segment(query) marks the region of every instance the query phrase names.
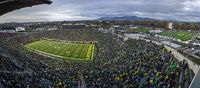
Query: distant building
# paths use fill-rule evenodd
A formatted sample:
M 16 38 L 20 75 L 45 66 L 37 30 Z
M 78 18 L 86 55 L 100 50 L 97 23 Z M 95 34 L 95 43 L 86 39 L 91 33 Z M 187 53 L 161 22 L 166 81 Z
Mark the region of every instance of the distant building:
M 107 33 L 109 31 L 106 29 L 102 28 L 98 28 L 98 30 L 104 32 L 102 33 Z
M 132 34 L 131 32 L 131 34 L 127 33 L 129 34 L 125 33 L 124 36 L 125 36 L 124 39 L 125 41 L 130 38 L 137 39 L 137 40 L 142 38 L 146 38 L 147 36 L 148 35 L 144 35 L 137 33 Z
M 139 28 L 137 26 L 133 25 L 129 25 L 130 30 L 131 29 L 134 29 Z
M 58 29 L 56 28 L 48 28 L 47 30 L 49 31 L 56 30 Z
M 45 28 L 39 28 L 35 29 L 35 31 L 47 31 L 47 29 Z
M 162 30 L 149 30 L 149 33 L 153 34 L 157 34 L 163 32 Z
M 25 30 L 25 28 L 21 27 L 16 27 L 15 30 L 16 28 L 16 32 L 24 32 Z
M 36 28 L 35 31 L 50 31 L 57 30 L 57 28 Z
M 168 27 L 171 31 L 173 28 L 173 22 L 169 22 L 168 25 Z
M 116 27 L 114 28 L 120 27 L 120 25 L 115 25 L 112 27 Z
M 116 27 L 114 28 L 118 31 L 123 31 L 127 28 L 123 27 Z
M 125 33 L 126 32 L 126 28 L 125 27 L 115 26 L 114 27 L 110 27 L 109 30 L 110 31 L 113 33 L 120 34 L 121 33 Z
M 197 33 L 196 37 L 199 41 L 200 39 L 200 33 Z
M 2 27 L 0 31 L 1 32 L 5 32 L 9 33 L 20 32 L 25 31 L 25 28 L 24 27 L 20 27 L 8 26 L 4 26 L 6 27 Z
M 109 30 L 110 32 L 114 33 L 115 32 L 115 28 L 114 27 L 110 27 Z
M 0 32 L 5 32 L 12 33 L 16 32 L 16 31 L 15 27 L 11 26 L 7 26 L 9 27 L 2 27 L 2 31 Z

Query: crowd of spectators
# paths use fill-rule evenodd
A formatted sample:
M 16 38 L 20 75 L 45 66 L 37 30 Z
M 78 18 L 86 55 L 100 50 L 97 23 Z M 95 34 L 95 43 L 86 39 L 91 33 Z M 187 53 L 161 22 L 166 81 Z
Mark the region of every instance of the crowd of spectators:
M 45 32 L 36 32 L 27 34 L 13 35 L 0 35 L 5 39 L 0 40 L 0 87 L 11 88 L 49 88 L 53 87 L 58 88 L 75 88 L 79 87 L 98 88 L 158 88 L 175 88 L 179 87 L 184 88 L 188 88 L 189 85 L 194 75 L 191 69 L 190 70 L 186 61 L 178 62 L 173 56 L 170 51 L 167 51 L 163 46 L 157 45 L 153 43 L 140 40 L 129 39 L 121 43 L 118 42 L 118 37 L 109 33 L 103 33 L 97 30 L 93 29 L 70 29 L 64 30 L 56 30 Z M 96 45 L 98 52 L 94 60 L 86 62 L 66 61 L 37 54 L 33 52 L 27 51 L 22 45 L 32 41 L 36 41 L 42 38 L 47 38 L 74 41 L 98 41 Z

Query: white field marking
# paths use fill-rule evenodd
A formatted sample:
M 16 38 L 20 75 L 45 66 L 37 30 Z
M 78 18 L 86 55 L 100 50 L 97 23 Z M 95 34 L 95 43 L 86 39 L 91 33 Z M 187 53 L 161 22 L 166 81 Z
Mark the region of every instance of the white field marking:
M 94 55 L 93 57 L 94 53 L 94 46 L 93 44 L 92 56 L 91 60 L 93 60 L 93 59 Z
M 71 52 L 67 51 L 65 52 L 69 54 Z
M 55 57 L 68 59 L 75 60 L 79 60 L 86 61 L 84 59 L 74 58 L 61 56 L 53 54 L 48 53 L 35 49 L 28 47 L 27 47 L 30 51 L 40 54 L 44 56 L 48 55 L 49 56 L 46 56 L 51 58 Z M 51 56 L 52 56 L 53 57 L 51 57 Z

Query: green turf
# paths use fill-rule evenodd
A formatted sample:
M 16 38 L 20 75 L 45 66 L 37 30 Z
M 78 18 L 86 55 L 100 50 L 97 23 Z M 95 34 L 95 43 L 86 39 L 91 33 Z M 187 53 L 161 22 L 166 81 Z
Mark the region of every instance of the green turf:
M 133 30 L 136 32 L 140 32 L 145 33 L 149 33 L 149 29 L 143 27 L 139 27 Z
M 192 39 L 193 36 L 195 36 L 195 33 L 183 31 L 165 31 L 167 32 L 162 32 L 161 35 L 164 36 L 172 37 L 176 39 L 179 39 L 183 41 L 187 41 L 191 39 Z
M 47 54 L 51 56 L 60 57 L 67 59 L 80 60 L 92 60 L 94 56 L 93 57 L 94 49 L 95 45 L 93 44 L 87 44 L 73 43 L 61 42 L 45 40 L 40 40 L 42 41 L 33 42 L 25 45 L 25 47 L 33 51 Z

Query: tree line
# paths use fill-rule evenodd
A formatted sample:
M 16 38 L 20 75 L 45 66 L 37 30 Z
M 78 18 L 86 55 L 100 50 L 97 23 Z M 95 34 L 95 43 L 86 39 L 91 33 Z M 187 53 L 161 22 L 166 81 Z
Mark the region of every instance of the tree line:
M 128 25 L 133 25 L 140 26 L 151 27 L 160 28 L 169 29 L 168 27 L 169 21 L 165 21 L 151 20 L 139 20 L 137 21 L 110 21 L 109 23 L 105 21 L 103 21 L 102 20 L 101 25 L 107 26 L 105 25 L 125 25 L 123 26 Z M 200 30 L 200 23 L 196 22 L 173 22 L 173 29 L 182 30 Z

